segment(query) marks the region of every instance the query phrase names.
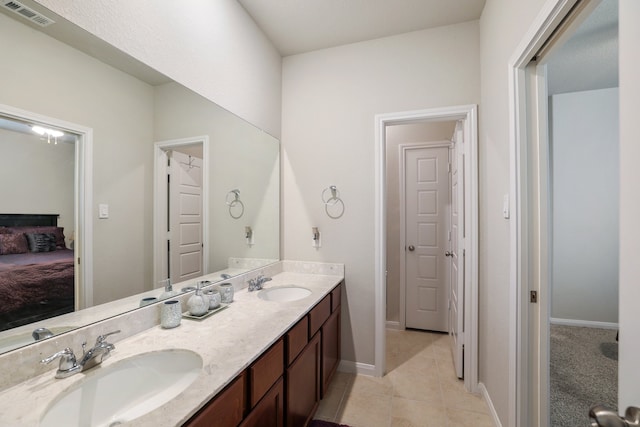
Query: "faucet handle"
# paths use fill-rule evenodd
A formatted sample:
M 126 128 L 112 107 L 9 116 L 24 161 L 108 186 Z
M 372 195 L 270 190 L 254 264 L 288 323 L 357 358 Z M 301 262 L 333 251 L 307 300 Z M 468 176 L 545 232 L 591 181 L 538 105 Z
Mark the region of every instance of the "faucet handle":
M 99 335 L 96 340 L 96 345 L 98 345 L 104 342 L 108 336 L 116 334 L 121 332 L 121 330 L 117 330 L 101 335 Z
M 73 368 L 77 365 L 75 355 L 72 349 L 66 348 L 46 358 L 41 360 L 41 363 L 46 364 L 51 362 L 59 357 L 61 358 L 59 368 L 59 370 L 69 370 Z

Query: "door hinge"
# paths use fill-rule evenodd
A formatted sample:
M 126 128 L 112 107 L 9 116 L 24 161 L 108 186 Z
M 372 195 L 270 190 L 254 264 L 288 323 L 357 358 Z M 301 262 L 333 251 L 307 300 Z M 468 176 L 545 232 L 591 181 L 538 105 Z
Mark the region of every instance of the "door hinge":
M 77 264 L 79 265 L 81 262 L 81 260 L 79 256 L 77 259 Z
M 538 302 L 538 298 L 537 291 L 533 290 L 531 291 L 530 292 L 530 303 L 536 303 Z

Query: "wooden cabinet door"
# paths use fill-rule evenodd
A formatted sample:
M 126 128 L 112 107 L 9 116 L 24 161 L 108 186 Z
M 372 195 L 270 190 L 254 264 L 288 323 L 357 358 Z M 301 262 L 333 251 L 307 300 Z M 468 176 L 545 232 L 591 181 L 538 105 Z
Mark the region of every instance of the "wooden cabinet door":
M 245 398 L 246 394 L 245 390 L 246 376 L 242 372 L 231 384 L 216 397 L 215 397 L 199 412 L 186 423 L 182 426 L 189 427 L 236 427 L 242 421 L 245 411 Z
M 284 427 L 284 388 L 283 379 L 281 378 L 255 406 L 239 427 Z
M 293 363 L 287 370 L 286 397 L 287 427 L 303 427 L 307 424 L 317 408 L 320 398 L 320 371 L 321 347 L 320 332 L 312 338 L 307 346 Z
M 324 397 L 332 377 L 338 366 L 340 359 L 340 344 L 341 340 L 340 331 L 340 306 L 336 309 L 322 327 L 322 382 L 321 397 Z
M 271 388 L 276 381 L 284 374 L 284 344 L 282 339 L 280 339 L 256 361 L 248 368 L 249 376 L 249 409 L 253 408 Z

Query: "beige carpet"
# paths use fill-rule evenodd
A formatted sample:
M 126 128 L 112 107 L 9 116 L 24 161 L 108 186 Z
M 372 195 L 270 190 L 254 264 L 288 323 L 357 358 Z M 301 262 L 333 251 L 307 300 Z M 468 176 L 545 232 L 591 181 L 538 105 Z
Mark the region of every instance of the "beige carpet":
M 618 347 L 615 330 L 567 326 L 552 325 L 550 333 L 550 405 L 551 427 L 589 427 L 588 408 L 595 403 L 600 403 L 617 410 L 617 385 Z

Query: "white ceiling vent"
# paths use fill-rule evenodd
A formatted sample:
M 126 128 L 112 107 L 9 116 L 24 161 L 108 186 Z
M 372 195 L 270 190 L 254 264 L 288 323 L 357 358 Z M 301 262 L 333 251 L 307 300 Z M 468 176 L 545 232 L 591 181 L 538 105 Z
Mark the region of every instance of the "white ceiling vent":
M 32 22 L 40 26 L 45 27 L 56 22 L 55 21 L 28 7 L 15 0 L 3 0 L 1 4 L 3 7 L 12 11 L 15 13 L 20 15 Z

